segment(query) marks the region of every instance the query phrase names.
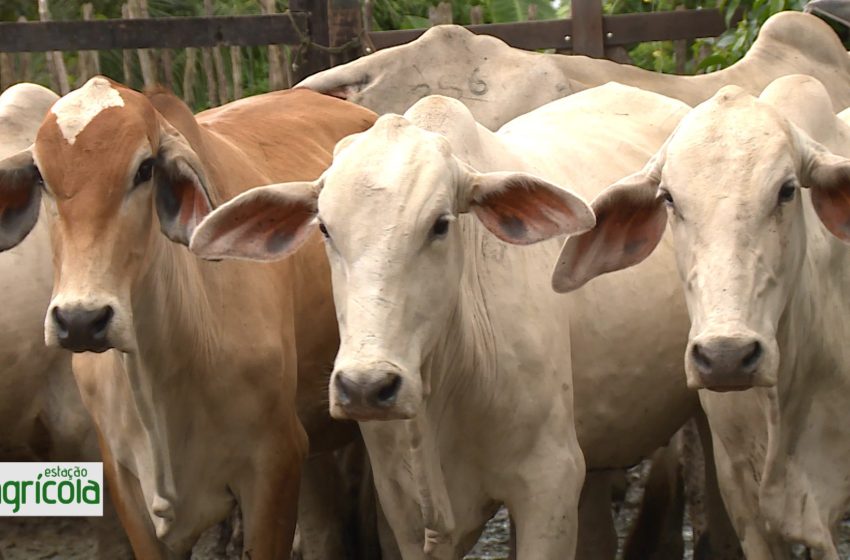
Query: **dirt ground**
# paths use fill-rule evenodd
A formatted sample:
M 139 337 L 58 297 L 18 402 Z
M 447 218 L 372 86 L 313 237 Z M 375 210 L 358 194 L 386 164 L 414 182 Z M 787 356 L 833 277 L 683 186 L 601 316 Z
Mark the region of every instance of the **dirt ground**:
M 91 560 L 94 556 L 95 547 L 92 526 L 84 519 L 62 518 L 49 519 L 23 518 L 12 519 L 0 518 L 0 560 Z M 507 512 L 503 509 L 491 520 L 478 543 L 465 560 L 504 560 L 508 559 L 509 521 Z M 647 470 L 644 466 L 637 466 L 629 472 L 630 487 L 623 504 L 615 513 L 616 527 L 622 544 L 627 535 L 628 528 L 635 516 L 643 493 L 643 479 Z M 239 553 L 233 550 L 224 551 L 218 526 L 205 533 L 193 551 L 192 560 L 239 560 Z M 850 516 L 842 525 L 840 533 L 840 558 L 850 559 Z M 684 560 L 692 560 L 692 536 L 690 527 L 686 525 L 683 531 L 686 549 Z M 795 557 L 801 560 L 805 558 L 804 552 L 800 551 Z

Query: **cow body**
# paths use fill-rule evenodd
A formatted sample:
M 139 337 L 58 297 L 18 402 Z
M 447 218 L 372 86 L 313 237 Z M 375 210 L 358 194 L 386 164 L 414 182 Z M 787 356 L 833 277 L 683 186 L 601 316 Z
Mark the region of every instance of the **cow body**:
M 784 12 L 771 17 L 760 30 L 758 38 L 742 60 L 727 69 L 700 76 L 678 76 L 662 74 L 608 61 L 578 56 L 533 53 L 510 47 L 494 37 L 476 35 L 458 26 L 435 26 L 411 43 L 389 48 L 305 79 L 298 85 L 334 95 L 371 108 L 379 113 L 402 112 L 426 94 L 441 94 L 461 100 L 480 123 L 494 130 L 510 120 L 548 102 L 612 80 L 657 92 L 694 105 L 706 99 L 725 84 L 736 84 L 756 95 L 777 76 L 801 72 L 814 75 L 826 85 L 836 110 L 850 105 L 850 59 L 834 32 L 824 22 L 808 14 Z M 596 364 L 608 363 L 615 349 L 628 348 L 640 355 L 649 349 L 633 345 L 643 337 L 609 338 L 609 332 L 627 333 L 627 329 L 611 331 L 608 325 L 619 321 L 615 305 L 611 316 L 597 324 L 599 309 L 591 300 L 623 296 L 623 306 L 641 305 L 645 300 L 637 284 L 615 278 L 597 295 L 591 284 L 586 306 L 579 304 L 573 317 L 586 328 L 575 334 L 582 348 L 590 348 L 587 362 L 575 368 L 576 413 L 580 438 L 593 448 L 584 450 L 589 468 L 603 470 L 619 464 L 640 445 L 646 445 L 640 457 L 647 457 L 659 442 L 665 442 L 680 426 L 680 411 L 689 407 L 693 415 L 701 415 L 696 397 L 682 387 L 674 368 L 646 369 L 641 375 L 624 376 L 615 383 L 597 383 L 585 371 L 598 373 Z M 606 421 L 612 414 L 599 412 L 633 409 L 623 417 L 631 417 L 642 405 L 631 394 L 655 383 L 671 390 L 653 395 L 667 395 L 662 408 L 677 411 L 665 417 L 660 410 L 646 407 L 648 418 L 657 418 L 655 435 L 642 440 L 630 440 L 626 449 L 608 437 Z M 734 540 L 721 508 L 711 508 L 713 549 L 730 548 L 729 558 L 736 558 Z M 647 314 L 667 314 L 670 322 L 658 321 L 677 342 L 685 342 L 674 326 L 684 319 L 684 310 L 674 297 L 675 305 L 644 309 Z M 607 500 L 607 489 L 589 490 L 581 503 L 590 506 L 593 494 Z M 641 367 L 622 352 L 624 371 Z M 717 495 L 715 480 L 708 476 L 707 495 Z M 602 519 L 587 519 L 587 525 L 600 526 Z M 664 501 L 666 496 L 645 495 L 651 500 Z M 598 546 L 586 555 L 602 556 Z M 679 289 L 665 283 L 665 289 L 671 294 Z M 658 541 L 659 537 L 651 534 L 643 540 Z M 600 400 L 599 391 L 611 393 Z M 616 376 L 612 367 L 605 375 Z M 606 359 L 594 361 L 599 354 Z M 587 481 L 598 480 L 593 474 Z
M 272 259 L 281 253 L 261 250 L 254 239 L 284 234 L 274 228 L 255 230 L 248 211 L 300 215 L 299 202 L 318 196 L 318 214 L 326 233 L 342 339 L 331 384 L 331 408 L 337 416 L 384 420 L 361 422 L 381 502 L 405 558 L 423 558 L 423 547 L 439 558 L 458 558 L 474 543 L 482 526 L 501 501 L 507 503 L 517 525 L 519 558 L 571 558 L 575 544 L 575 511 L 582 463 L 573 432 L 573 377 L 582 367 L 588 385 L 613 383 L 616 376 L 638 375 L 643 368 L 670 368 L 680 375 L 681 340 L 658 331 L 664 343 L 650 352 L 657 361 L 647 364 L 624 364 L 600 345 L 578 337 L 572 314 L 594 305 L 613 332 L 605 335 L 641 347 L 631 336 L 654 342 L 659 313 L 617 314 L 618 298 L 595 296 L 584 302 L 555 296 L 545 281 L 546 259 L 557 253 L 560 242 L 553 240 L 519 249 L 500 241 L 464 211 L 465 172 L 492 182 L 522 171 L 591 193 L 619 170 L 639 165 L 664 138 L 687 109 L 683 104 L 614 83 L 552 104 L 512 122 L 495 135 L 476 123 L 465 106 L 437 95 L 419 102 L 402 117 L 388 115 L 369 131 L 340 142 L 333 164 L 320 182 L 291 188 L 287 184 L 263 188 L 235 199 L 212 214 L 197 231 L 191 247 L 206 256 Z M 652 399 L 665 397 L 648 386 L 646 393 L 632 395 L 641 405 L 623 411 L 585 394 L 583 418 L 575 417 L 579 442 L 602 464 L 618 467 L 638 461 L 647 448 L 662 444 Z M 412 256 L 402 253 L 407 242 L 422 243 L 418 220 L 457 195 L 457 223 L 433 225 L 454 244 L 440 257 L 432 257 L 428 245 Z M 505 216 L 484 223 L 504 239 L 538 230 Z M 616 452 L 607 451 L 594 434 L 598 422 L 624 445 Z M 640 295 L 661 308 L 675 291 L 675 281 L 669 289 Z M 663 410 L 663 415 L 679 415 L 679 425 L 691 411 L 686 407 Z M 685 322 L 683 310 L 671 310 L 671 329 Z M 670 374 L 669 391 L 686 392 L 681 380 Z M 636 108 L 630 118 L 619 113 L 621 104 Z M 224 234 L 233 219 L 241 233 Z M 613 144 L 619 157 L 612 161 L 605 155 Z M 536 215 L 531 205 L 523 217 Z
M 0 440 L 0 460 L 100 461 L 95 430 L 82 402 L 71 371 L 71 355 L 64 350 L 44 347 L 43 320 L 52 291 L 53 271 L 47 221 L 42 219 L 21 245 L 0 256 L 0 289 L 7 301 L 0 326 L 0 363 L 6 364 L 0 378 L 0 425 L 4 426 Z M 34 141 L 38 128 L 51 106 L 59 97 L 52 92 L 34 84 L 18 84 L 7 89 L 0 97 L 0 159 L 25 149 Z M 106 503 L 103 519 L 92 520 L 97 538 L 98 558 L 124 558 L 130 556 L 129 547 L 120 529 L 114 510 Z
M 313 178 L 322 171 L 337 138 L 363 129 L 373 121 L 370 112 L 315 94 L 281 92 L 247 99 L 195 116 L 175 98 L 152 100 L 98 76 L 56 104 L 40 130 L 27 166 L 27 151 L 4 162 L 0 183 L 20 190 L 44 183 L 57 269 L 54 294 L 45 322 L 46 341 L 74 350 L 73 370 L 86 406 L 97 426 L 107 475 L 117 492 L 116 503 L 138 558 L 176 557 L 186 553 L 203 530 L 226 516 L 236 502 L 241 506 L 245 524 L 245 554 L 255 559 L 289 557 L 301 469 L 307 450 L 303 427 L 296 415 L 296 375 L 322 360 L 331 361 L 336 335 L 331 329 L 320 342 L 309 340 L 316 327 L 296 322 L 296 291 L 309 284 L 302 297 L 315 300 L 312 286 L 323 284 L 308 272 L 321 271 L 321 252 L 268 268 L 244 263 L 204 263 L 183 248 L 194 225 L 211 206 L 270 179 Z M 6 199 L 7 207 L 22 213 L 19 199 Z M 322 405 L 322 397 L 314 397 L 306 416 Z M 295 347 L 303 341 L 304 356 Z M 313 368 L 306 377 L 323 373 Z
M 66 395 L 68 413 L 72 415 L 74 409 L 83 412 L 79 398 L 71 380 L 70 355 L 58 349 L 43 350 L 43 319 L 52 288 L 52 270 L 47 226 L 41 221 L 26 243 L 1 257 L 3 273 L 0 284 L 9 303 L 2 317 L 5 325 L 0 343 L 0 363 L 7 364 L 0 379 L 2 399 L 0 403 L 0 423 L 4 428 L 0 449 L 7 460 L 49 456 L 50 440 L 61 444 L 64 438 L 49 433 L 52 429 L 63 427 L 61 422 L 54 427 L 48 416 L 52 399 L 46 396 L 57 383 L 71 389 Z M 0 98 L 0 159 L 27 148 L 32 142 L 39 125 L 57 96 L 44 88 L 31 84 L 23 84 L 7 89 Z M 70 421 L 69 431 L 74 439 L 85 439 L 88 427 L 84 423 Z M 58 394 L 55 403 L 61 407 L 63 398 Z
M 644 170 L 615 184 L 592 204 L 601 218 L 596 229 L 568 241 L 555 281 L 574 287 L 602 272 L 635 264 L 652 251 L 669 219 L 680 273 L 692 320 L 685 363 L 689 385 L 702 389 L 700 399 L 710 422 L 722 495 L 748 558 L 789 559 L 793 543 L 805 544 L 812 558 L 839 560 L 833 537 L 838 523 L 850 506 L 850 489 L 842 467 L 848 461 L 847 396 L 850 392 L 850 357 L 846 348 L 848 284 L 844 272 L 849 258 L 847 225 L 850 209 L 845 201 L 850 188 L 850 128 L 836 117 L 824 86 L 809 76 L 787 76 L 771 84 L 758 99 L 730 86 L 692 111 Z M 629 223 L 616 219 L 624 211 L 633 217 Z
M 477 121 L 494 130 L 508 121 L 548 102 L 582 90 L 615 81 L 666 95 L 693 105 L 706 99 L 724 85 L 736 83 L 755 95 L 778 76 L 796 73 L 811 74 L 828 86 L 836 111 L 850 105 L 850 62 L 840 42 L 828 25 L 811 15 L 784 11 L 772 17 L 762 27 L 755 43 L 742 60 L 726 69 L 700 76 L 679 76 L 657 73 L 622 64 L 580 56 L 534 53 L 512 48 L 496 38 L 476 35 L 459 26 L 435 26 L 411 43 L 382 50 L 342 66 L 330 69 L 305 79 L 298 86 L 335 95 L 367 107 L 379 113 L 402 113 L 420 98 L 430 94 L 440 94 L 459 99 L 470 108 Z

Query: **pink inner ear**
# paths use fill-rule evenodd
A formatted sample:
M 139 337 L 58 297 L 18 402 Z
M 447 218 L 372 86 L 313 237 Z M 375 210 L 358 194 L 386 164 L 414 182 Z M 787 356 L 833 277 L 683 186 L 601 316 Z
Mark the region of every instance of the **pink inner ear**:
M 531 244 L 576 230 L 577 218 L 572 209 L 563 199 L 549 189 L 536 186 L 526 182 L 520 185 L 510 185 L 504 189 L 487 195 L 480 201 L 473 205 L 473 211 L 486 227 L 498 237 L 507 242 L 515 244 Z
M 282 257 L 291 249 L 295 248 L 312 230 L 304 226 L 313 220 L 314 212 L 310 206 L 296 203 L 284 204 L 277 200 L 270 200 L 265 197 L 253 197 L 231 207 L 224 207 L 216 213 L 204 224 L 195 240 L 195 249 L 203 255 L 223 257 L 232 257 L 268 260 Z
M 839 187 L 830 188 L 816 187 L 811 188 L 812 203 L 817 213 L 824 225 L 831 233 L 844 242 L 850 242 L 850 192 L 845 188 Z
M 589 231 L 569 239 L 565 245 L 557 265 L 553 284 L 559 292 L 574 290 L 599 275 L 629 267 L 639 263 L 650 255 L 664 234 L 667 219 L 665 209 L 650 195 L 645 198 L 624 196 L 622 191 L 617 196 L 609 195 L 608 199 L 594 204 L 597 218 L 596 226 Z
M 180 212 L 178 218 L 180 225 L 187 231 L 191 233 L 194 229 L 211 210 L 211 208 L 199 186 L 193 180 L 186 178 L 175 184 L 174 189 L 179 190 L 180 208 Z

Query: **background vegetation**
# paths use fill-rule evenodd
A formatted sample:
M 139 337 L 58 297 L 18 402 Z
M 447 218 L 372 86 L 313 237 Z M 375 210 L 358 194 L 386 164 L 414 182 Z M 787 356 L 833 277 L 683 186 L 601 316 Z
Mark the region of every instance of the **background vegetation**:
M 715 70 L 730 65 L 740 58 L 752 44 L 760 27 L 769 16 L 780 11 L 801 9 L 806 0 L 603 0 L 604 13 L 611 14 L 673 10 L 680 6 L 687 8 L 720 8 L 729 20 L 737 10 L 742 10 L 744 18 L 721 37 L 689 42 L 686 49 L 675 49 L 672 42 L 656 42 L 633 45 L 627 51 L 635 65 L 661 72 L 683 71 L 693 73 Z M 531 16 L 537 19 L 549 19 L 569 16 L 571 0 L 450 0 L 454 23 L 469 24 L 474 6 L 484 23 L 501 23 L 527 20 Z M 425 27 L 429 25 L 429 11 L 441 0 L 372 0 L 372 30 L 380 30 Z M 242 70 L 245 95 L 266 91 L 269 87 L 268 48 L 242 48 Z M 150 17 L 204 15 L 204 0 L 147 0 Z M 0 5 L 0 21 L 14 21 L 23 16 L 32 21 L 39 19 L 37 0 L 1 0 Z M 215 0 L 214 5 L 215 15 L 261 14 L 260 2 L 256 0 Z M 70 20 L 81 19 L 82 0 L 51 0 L 50 7 L 53 20 Z M 122 51 L 101 51 L 100 56 L 101 73 L 119 80 L 124 80 Z M 120 18 L 122 5 L 127 0 L 90 0 L 96 18 Z M 207 87 L 199 56 L 196 61 L 198 70 L 192 85 L 194 103 L 198 109 L 209 105 Z M 29 57 L 30 73 L 34 81 L 50 86 L 45 55 L 38 53 Z M 187 58 L 185 51 L 172 51 L 174 88 L 180 92 Z M 80 83 L 78 53 L 63 53 L 72 87 Z M 142 79 L 137 57 L 133 55 L 131 86 L 141 87 Z M 289 0 L 276 0 L 277 11 L 285 11 Z M 226 73 L 230 75 L 230 57 L 225 54 Z

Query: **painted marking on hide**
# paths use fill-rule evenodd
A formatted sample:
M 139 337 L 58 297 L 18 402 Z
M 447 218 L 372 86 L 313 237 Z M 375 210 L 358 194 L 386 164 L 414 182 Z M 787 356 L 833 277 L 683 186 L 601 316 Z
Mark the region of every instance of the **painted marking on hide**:
M 109 81 L 101 77 L 96 77 L 91 79 L 80 88 L 68 94 L 57 101 L 50 111 L 56 115 L 58 125 L 64 137 L 72 146 L 75 142 L 76 138 L 99 113 L 107 108 L 124 106 L 124 101 L 117 90 L 113 88 Z

